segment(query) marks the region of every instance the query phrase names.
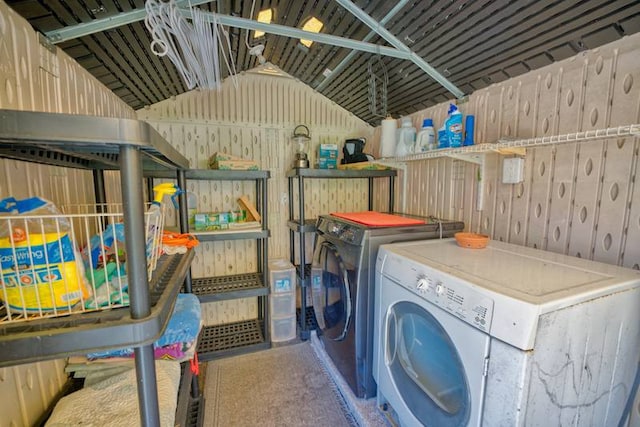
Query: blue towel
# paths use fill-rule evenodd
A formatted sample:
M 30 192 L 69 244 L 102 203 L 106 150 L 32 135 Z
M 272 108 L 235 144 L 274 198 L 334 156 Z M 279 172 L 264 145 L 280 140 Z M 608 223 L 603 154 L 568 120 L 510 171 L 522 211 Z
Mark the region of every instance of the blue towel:
M 177 343 L 190 343 L 196 340 L 200 329 L 201 317 L 201 311 L 199 299 L 193 294 L 185 294 L 178 294 L 174 309 L 164 333 L 154 344 L 154 348 L 158 348 Z M 87 358 L 92 359 L 112 357 L 130 357 L 133 353 L 133 348 L 125 348 L 91 353 L 87 354 Z

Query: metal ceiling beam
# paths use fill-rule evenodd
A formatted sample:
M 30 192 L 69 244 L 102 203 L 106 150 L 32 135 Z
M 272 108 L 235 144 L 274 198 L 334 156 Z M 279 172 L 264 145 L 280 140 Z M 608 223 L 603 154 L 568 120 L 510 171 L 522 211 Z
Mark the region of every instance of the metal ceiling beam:
M 332 81 L 334 77 L 341 73 L 346 67 L 349 62 L 356 56 L 356 52 L 350 52 L 320 84 L 316 88 L 316 90 L 321 91 Z M 395 7 L 390 11 L 381 19 L 380 23 L 384 25 L 398 13 L 410 0 L 402 0 L 397 3 Z M 377 34 L 375 31 L 371 31 L 363 38 L 362 42 L 368 42 L 373 36 Z
M 386 46 L 381 46 L 374 44 L 321 33 L 316 33 L 277 24 L 268 24 L 242 18 L 208 12 L 204 12 L 210 21 L 217 19 L 220 24 L 248 30 L 259 30 L 264 32 L 292 38 L 306 39 L 316 42 L 328 44 L 345 48 L 407 60 L 411 60 L 410 52 Z M 141 9 L 133 11 L 126 12 L 110 17 L 86 23 L 79 24 L 48 32 L 44 35 L 54 44 L 59 43 L 143 20 L 146 15 L 146 10 Z M 212 0 L 191 0 L 191 6 L 207 3 Z M 190 17 L 191 13 L 189 9 L 180 9 L 183 16 Z M 176 3 L 185 5 L 189 4 L 188 0 L 178 0 Z
M 431 77 L 458 98 L 464 97 L 464 93 L 451 82 L 430 65 L 421 57 L 414 52 L 401 41 L 391 33 L 382 25 L 357 6 L 351 0 L 336 0 L 337 2 L 395 47 L 400 50 L 410 54 L 410 59 Z
M 248 19 L 217 14 L 212 12 L 204 12 L 204 16 L 212 23 L 216 18 L 221 24 L 233 27 L 249 30 L 257 30 L 272 34 L 293 38 L 310 40 L 315 42 L 322 43 L 355 50 L 408 60 L 412 59 L 411 53 L 403 50 L 350 39 L 322 33 L 316 33 L 277 24 L 268 24 Z M 183 16 L 190 16 L 189 9 L 182 9 Z
M 52 44 L 56 44 L 88 35 L 104 31 L 144 20 L 146 16 L 146 9 L 131 10 L 133 11 L 123 12 L 107 18 L 93 20 L 93 21 L 65 27 L 58 30 L 49 31 L 44 34 Z M 190 5 L 194 6 L 204 4 L 211 2 L 213 0 L 177 0 L 177 6 Z

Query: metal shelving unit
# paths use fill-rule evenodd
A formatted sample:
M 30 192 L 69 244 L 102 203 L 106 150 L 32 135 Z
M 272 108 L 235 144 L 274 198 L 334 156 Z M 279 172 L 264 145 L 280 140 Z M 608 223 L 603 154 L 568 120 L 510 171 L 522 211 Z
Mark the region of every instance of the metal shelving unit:
M 158 400 L 153 349 L 153 343 L 163 332 L 174 305 L 182 281 L 187 275 L 193 253 L 182 256 L 166 257 L 158 268 L 159 273 L 150 285 L 147 281 L 144 229 L 143 170 L 172 170 L 180 176 L 180 170 L 188 167 L 188 161 L 174 149 L 147 123 L 134 120 L 63 114 L 5 110 L 0 110 L 0 157 L 60 166 L 94 170 L 94 183 L 97 203 L 104 203 L 103 170 L 120 170 L 122 198 L 124 213 L 130 305 L 129 309 L 120 309 L 4 325 L 0 324 L 0 366 L 56 358 L 80 352 L 90 352 L 113 347 L 134 346 L 141 425 L 159 426 Z
M 373 211 L 373 201 L 372 197 L 375 178 L 386 178 L 390 180 L 389 191 L 389 200 L 388 211 L 393 213 L 394 199 L 394 186 L 397 170 L 355 170 L 294 168 L 287 173 L 288 183 L 289 208 L 289 218 L 288 225 L 290 232 L 290 261 L 295 266 L 301 293 L 301 308 L 299 314 L 299 321 L 302 340 L 307 340 L 310 334 L 308 326 L 314 322 L 307 322 L 306 292 L 309 282 L 311 266 L 309 264 L 301 265 L 295 265 L 295 239 L 297 233 L 299 240 L 299 259 L 302 264 L 306 258 L 305 241 L 305 234 L 316 232 L 316 219 L 306 218 L 304 204 L 304 179 L 368 179 L 368 209 Z M 297 187 L 298 195 L 297 218 L 293 202 L 294 188 L 294 182 L 297 178 Z
M 198 379 L 192 373 L 188 362 L 181 363 L 181 380 L 179 385 L 176 412 L 174 425 L 177 427 L 197 427 L 203 425 L 204 409 L 204 396 L 193 397 L 192 388 L 192 383 Z
M 267 208 L 267 181 L 270 177 L 270 171 L 208 170 L 188 170 L 184 172 L 185 180 L 255 181 L 256 207 L 261 216 L 261 228 L 248 230 L 229 230 L 205 232 L 188 230 L 201 241 L 220 241 L 253 239 L 257 241 L 257 272 L 203 278 L 191 279 L 191 292 L 197 295 L 201 302 L 219 301 L 252 297 L 258 297 L 258 319 L 204 327 L 199 339 L 198 352 L 201 361 L 207 361 L 215 358 L 270 348 L 271 344 L 269 326 L 268 299 L 269 289 L 267 265 L 268 259 L 268 240 L 269 236 Z M 147 177 L 176 179 L 176 175 L 169 172 L 150 172 Z M 186 209 L 182 210 L 185 201 L 181 201 L 181 229 L 187 231 L 187 224 L 182 218 L 186 218 Z M 184 188 L 185 184 L 178 184 Z

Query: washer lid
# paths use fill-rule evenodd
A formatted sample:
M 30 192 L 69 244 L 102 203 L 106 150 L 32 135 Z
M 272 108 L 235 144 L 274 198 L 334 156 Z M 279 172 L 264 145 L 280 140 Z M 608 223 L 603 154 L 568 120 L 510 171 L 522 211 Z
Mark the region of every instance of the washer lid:
M 615 266 L 511 244 L 491 240 L 485 249 L 470 249 L 459 247 L 453 239 L 446 239 L 389 245 L 398 249 L 409 257 L 472 283 L 500 294 L 538 306 L 541 313 L 626 289 L 640 286 L 640 274 L 636 271 Z

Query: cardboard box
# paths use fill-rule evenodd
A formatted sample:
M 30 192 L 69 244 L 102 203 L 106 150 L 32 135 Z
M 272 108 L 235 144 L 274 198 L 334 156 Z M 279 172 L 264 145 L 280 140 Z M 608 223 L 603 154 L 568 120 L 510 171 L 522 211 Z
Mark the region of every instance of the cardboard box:
M 331 159 L 325 158 L 321 158 L 319 159 L 318 160 L 318 168 L 321 169 L 337 169 L 337 159 L 335 158 Z
M 225 230 L 229 228 L 229 213 L 196 213 L 194 219 L 194 225 L 196 231 L 206 231 Z
M 259 170 L 258 164 L 256 162 L 249 160 L 218 160 L 210 164 L 210 168 L 214 169 L 223 170 Z
M 337 144 L 320 144 L 319 149 L 319 157 L 320 159 L 324 158 L 331 159 L 337 159 L 338 155 L 338 148 Z
M 338 169 L 349 170 L 389 170 L 394 169 L 389 166 L 383 165 L 373 162 L 360 162 L 358 163 L 342 164 L 338 165 Z
M 238 199 L 238 203 L 249 213 L 245 216 L 247 220 L 260 222 L 261 216 L 257 210 L 254 204 L 250 201 L 248 196 L 242 196 Z
M 235 210 L 237 211 L 208 213 L 196 213 L 194 217 L 194 227 L 196 231 L 206 231 L 225 230 L 229 229 L 231 224 L 242 222 L 246 221 L 246 211 L 242 210 Z
M 258 163 L 252 160 L 246 160 L 239 157 L 228 154 L 216 152 L 209 158 L 208 165 L 210 169 L 229 170 L 259 170 Z

